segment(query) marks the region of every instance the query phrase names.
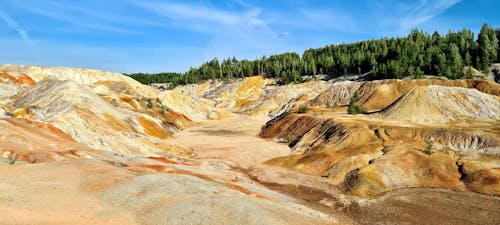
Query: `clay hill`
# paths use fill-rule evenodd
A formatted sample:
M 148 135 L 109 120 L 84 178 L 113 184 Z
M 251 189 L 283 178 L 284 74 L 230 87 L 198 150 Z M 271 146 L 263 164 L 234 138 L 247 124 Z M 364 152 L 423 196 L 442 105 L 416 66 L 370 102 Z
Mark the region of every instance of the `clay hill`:
M 0 224 L 500 224 L 500 85 L 492 81 L 439 79 L 355 81 L 311 81 L 298 84 L 278 85 L 275 80 L 258 76 L 227 81 L 210 81 L 178 87 L 172 90 L 161 91 L 117 73 L 86 69 L 44 67 L 0 64 L 0 156 Z M 348 114 L 349 104 L 362 109 L 362 114 Z

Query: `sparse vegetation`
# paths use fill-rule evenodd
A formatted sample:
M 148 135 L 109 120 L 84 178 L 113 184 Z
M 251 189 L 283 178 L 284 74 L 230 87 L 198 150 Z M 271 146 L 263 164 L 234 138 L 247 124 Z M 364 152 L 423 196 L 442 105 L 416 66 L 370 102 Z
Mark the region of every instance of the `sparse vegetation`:
M 287 143 L 291 143 L 292 141 L 292 137 L 289 135 L 287 135 Z
M 162 105 L 159 105 L 161 115 L 162 114 L 163 115 L 167 112 L 169 112 L 169 108 L 164 105 L 160 104 Z
M 302 114 L 303 114 L 307 113 L 310 109 L 309 107 L 305 105 L 301 105 L 298 109 L 297 113 Z
M 151 109 L 155 106 L 154 105 L 152 99 L 148 98 L 147 99 L 147 107 Z
M 11 165 L 14 165 L 18 158 L 18 154 L 9 154 L 9 156 L 7 158 L 7 163 Z
M 428 155 L 432 154 L 434 151 L 434 142 L 432 138 L 431 137 L 427 137 L 426 140 L 426 146 L 423 152 Z
M 366 113 L 366 110 L 361 106 L 357 103 L 359 96 L 357 90 L 353 95 L 354 96 L 351 96 L 347 111 L 349 115 L 350 114 L 357 114 Z

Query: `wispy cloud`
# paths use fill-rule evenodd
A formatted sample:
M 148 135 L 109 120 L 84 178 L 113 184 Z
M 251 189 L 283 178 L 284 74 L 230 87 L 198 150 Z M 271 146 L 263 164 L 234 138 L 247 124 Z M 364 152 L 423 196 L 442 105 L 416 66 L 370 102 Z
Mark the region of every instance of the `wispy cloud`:
M 424 0 L 420 0 L 417 5 L 408 12 L 405 12 L 406 15 L 402 17 L 400 21 L 399 28 L 402 30 L 407 30 L 418 26 L 419 25 L 429 21 L 435 17 L 443 13 L 451 7 L 460 2 L 462 0 L 436 0 L 432 1 Z
M 282 37 L 269 26 L 268 21 L 264 18 L 262 9 L 258 8 L 246 3 L 235 1 L 236 5 L 230 9 L 206 3 L 194 3 L 165 1 L 161 2 L 155 1 L 143 1 L 133 3 L 139 7 L 165 19 L 165 22 L 176 29 L 185 30 L 201 34 L 210 37 L 204 47 L 204 53 L 202 57 L 206 60 L 215 56 L 222 58 L 238 55 L 241 57 L 251 58 L 259 56 L 263 54 L 278 53 L 282 48 Z
M 7 25 L 9 27 L 15 30 L 20 36 L 23 40 L 30 44 L 32 44 L 32 43 L 26 30 L 23 29 L 13 18 L 3 11 L 0 10 L 0 17 Z
M 201 24 L 199 23 L 205 24 L 209 23 L 221 26 L 242 26 L 262 27 L 266 26 L 266 22 L 262 19 L 260 17 L 262 11 L 258 8 L 253 8 L 242 12 L 228 11 L 224 10 L 208 5 L 169 2 L 154 2 L 142 1 L 133 3 L 138 6 L 155 13 L 161 16 L 169 18 L 172 22 L 186 22 L 182 24 L 189 28 L 193 27 L 198 28 L 192 23 Z

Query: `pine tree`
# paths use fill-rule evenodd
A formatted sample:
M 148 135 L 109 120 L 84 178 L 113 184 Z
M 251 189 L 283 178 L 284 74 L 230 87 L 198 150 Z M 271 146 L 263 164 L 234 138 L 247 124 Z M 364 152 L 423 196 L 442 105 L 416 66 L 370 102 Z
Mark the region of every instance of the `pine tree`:
M 478 41 L 478 55 L 479 63 L 478 67 L 484 72 L 482 73 L 488 73 L 489 71 L 489 65 L 494 56 L 491 53 L 495 50 L 496 50 L 493 45 L 492 47 L 492 42 L 490 39 L 490 33 L 491 27 L 490 29 L 486 23 L 482 26 L 480 33 L 479 32 L 477 43 Z M 495 56 L 496 58 L 496 53 Z
M 462 71 L 463 65 L 462 59 L 459 52 L 459 48 L 453 43 L 451 43 L 449 49 L 450 52 L 448 60 L 450 61 L 447 63 L 451 66 L 451 70 L 453 77 L 454 78 L 458 78 L 462 75 Z
M 500 62 L 500 28 L 496 28 L 498 29 L 495 29 L 495 35 L 497 39 L 497 58 L 496 62 Z

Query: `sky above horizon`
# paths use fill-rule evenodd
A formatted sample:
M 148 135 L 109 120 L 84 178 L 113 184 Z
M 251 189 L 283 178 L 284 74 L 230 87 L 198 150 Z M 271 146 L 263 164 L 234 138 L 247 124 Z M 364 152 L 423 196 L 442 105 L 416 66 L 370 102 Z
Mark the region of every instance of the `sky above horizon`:
M 274 1 L 256 0 L 249 1 L 237 0 L 183 0 L 106 0 L 65 1 L 61 0 L 0 0 L 0 63 L 93 68 L 127 73 L 138 72 L 183 72 L 215 57 L 221 59 L 234 56 L 240 59 L 254 59 L 260 56 L 294 51 L 300 54 L 306 49 L 320 47 L 330 44 L 346 43 L 383 37 L 406 36 L 411 29 L 416 28 L 432 33 L 437 30 L 442 33 L 467 27 L 477 34 L 484 21 L 493 27 L 500 27 L 500 15 L 496 12 L 500 7 L 500 0 L 431 0 L 409 1 L 379 0 L 340 1 L 330 0 L 278 0 Z

